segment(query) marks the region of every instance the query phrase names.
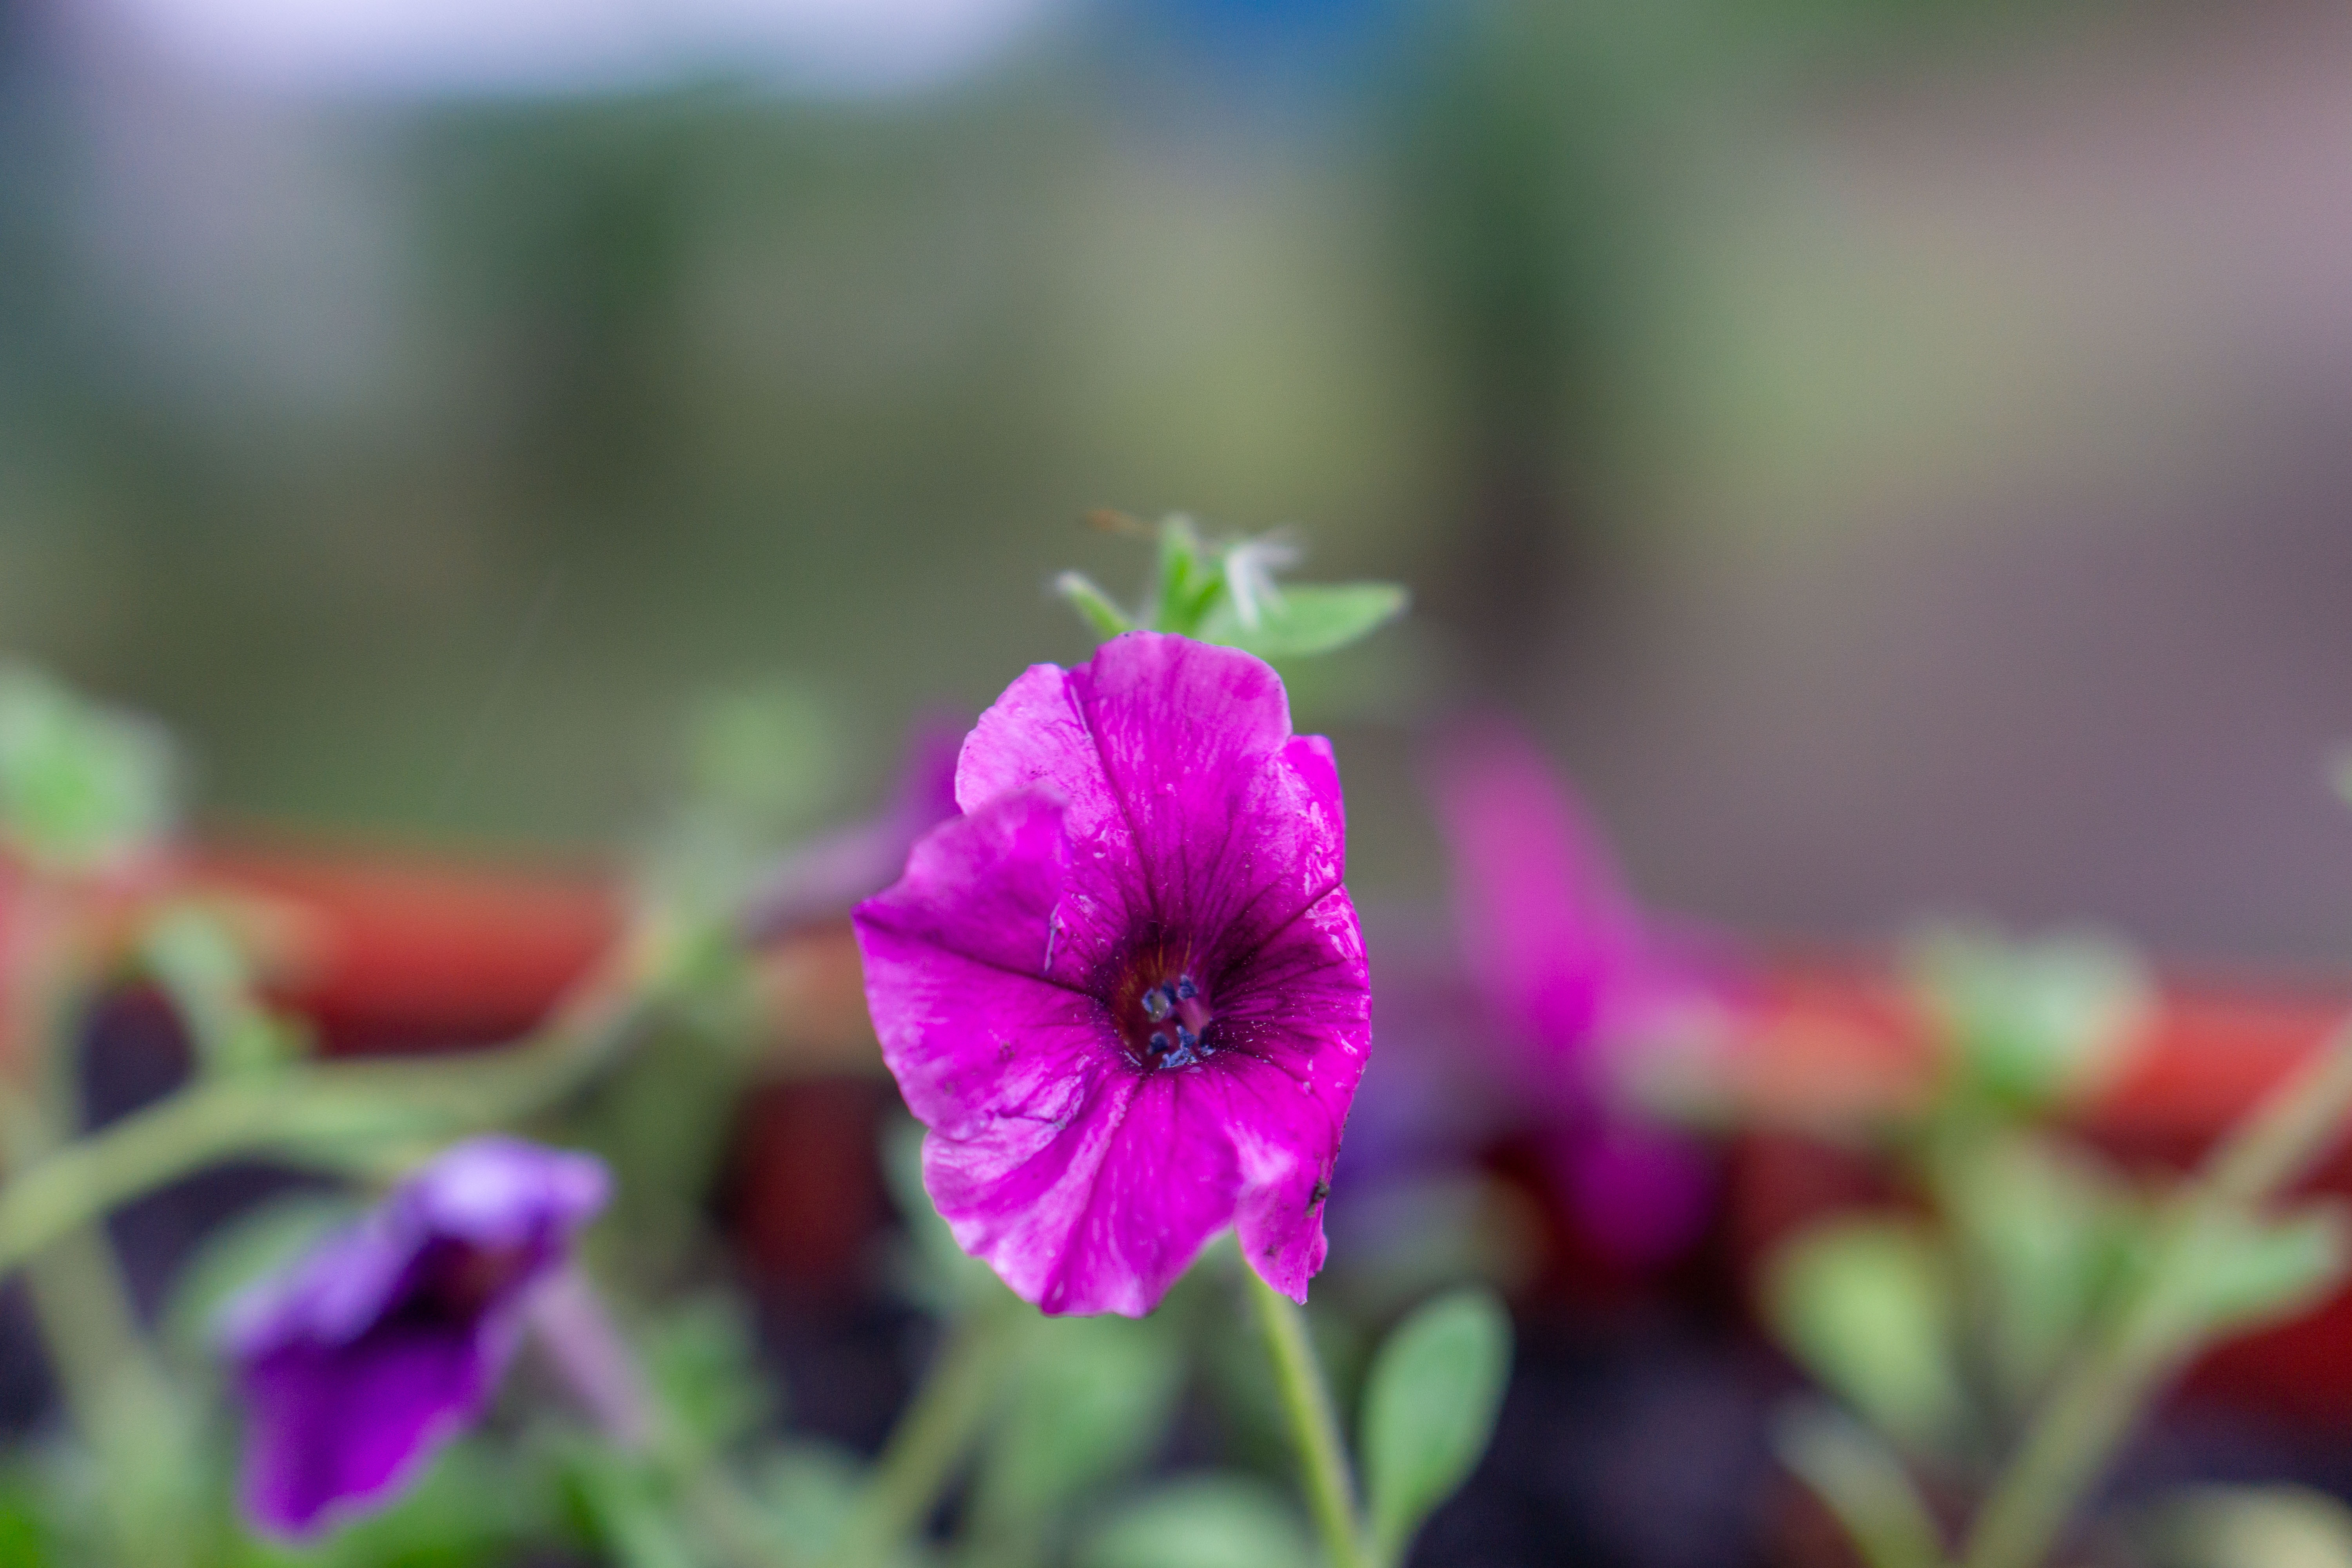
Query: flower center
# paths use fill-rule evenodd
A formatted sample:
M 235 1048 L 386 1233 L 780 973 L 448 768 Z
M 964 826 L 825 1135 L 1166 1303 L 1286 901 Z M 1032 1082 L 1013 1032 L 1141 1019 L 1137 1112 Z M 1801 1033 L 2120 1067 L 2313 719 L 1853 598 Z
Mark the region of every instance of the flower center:
M 1121 1031 L 1134 1055 L 1146 1068 L 1187 1067 L 1213 1054 L 1213 1047 L 1205 1037 L 1215 1016 L 1192 974 L 1180 973 L 1171 978 L 1143 975 L 1140 986 L 1132 986 L 1132 1000 L 1118 1009 Z

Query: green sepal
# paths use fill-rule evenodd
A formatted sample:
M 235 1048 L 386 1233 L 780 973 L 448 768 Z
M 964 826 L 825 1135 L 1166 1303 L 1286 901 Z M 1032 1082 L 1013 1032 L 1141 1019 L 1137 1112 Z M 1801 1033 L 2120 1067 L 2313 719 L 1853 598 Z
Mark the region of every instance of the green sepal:
M 1308 657 L 1336 651 L 1363 638 L 1403 613 L 1410 599 L 1405 589 L 1391 583 L 1355 584 L 1291 587 L 1255 607 L 1255 624 L 1246 624 L 1230 595 L 1221 599 L 1202 620 L 1195 635 L 1203 641 L 1236 647 L 1270 660 Z
M 1385 1340 L 1371 1363 L 1365 1384 L 1360 1436 L 1375 1558 L 1383 1563 L 1397 1562 L 1423 1521 L 1465 1481 L 1488 1446 L 1510 1368 L 1512 1335 L 1508 1316 L 1497 1296 L 1481 1286 L 1451 1292 L 1412 1311 Z
M 1106 640 L 1134 629 L 1134 622 L 1100 587 L 1081 573 L 1066 570 L 1055 579 L 1055 591 L 1076 609 L 1099 637 Z
M 1225 578 L 1213 552 L 1204 546 L 1189 517 L 1171 516 L 1160 523 L 1157 567 L 1151 602 L 1150 630 L 1196 637 L 1203 621 L 1225 595 Z

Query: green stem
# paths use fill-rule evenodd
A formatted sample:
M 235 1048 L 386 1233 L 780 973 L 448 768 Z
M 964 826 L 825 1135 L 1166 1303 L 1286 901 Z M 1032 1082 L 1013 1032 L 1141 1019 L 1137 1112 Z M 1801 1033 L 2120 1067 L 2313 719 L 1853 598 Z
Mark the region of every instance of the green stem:
M 185 1412 L 138 1322 L 110 1245 L 101 1227 L 77 1228 L 45 1247 L 26 1267 L 27 1295 L 71 1426 L 98 1459 L 108 1499 L 107 1527 L 130 1560 L 163 1566 L 186 1561 L 192 1545 L 186 1528 L 191 1436 Z
M 223 1159 L 246 1154 L 347 1164 L 356 1148 L 454 1136 L 513 1121 L 558 1100 L 600 1071 L 629 1042 L 649 1005 L 644 998 L 616 992 L 600 995 L 527 1042 L 478 1055 L 419 1062 L 364 1061 L 301 1067 L 269 1075 L 205 1081 L 29 1163 L 0 1188 L 0 1276 L 25 1263 L 33 1254 L 132 1198 Z
M 1250 1269 L 1244 1269 L 1275 1368 L 1277 1386 L 1300 1462 L 1303 1489 L 1331 1568 L 1365 1568 L 1370 1560 L 1364 1548 L 1352 1476 L 1333 1404 L 1309 1341 L 1303 1310 Z
M 2182 1318 L 2183 1286 L 2192 1280 L 2213 1237 L 2301 1180 L 2325 1156 L 2352 1114 L 2352 1025 L 2346 1025 L 2301 1068 L 2252 1110 L 2209 1155 L 2200 1174 L 2178 1203 L 2137 1281 L 2045 1404 L 1983 1506 L 1961 1562 L 1964 1568 L 2036 1568 L 2047 1559 L 2074 1511 L 2099 1477 L 2150 1399 L 2197 1349 L 2194 1323 Z
M 922 1527 L 977 1439 L 1006 1379 L 1021 1320 L 1009 1295 L 1003 1301 L 967 1309 L 956 1321 L 913 1399 L 900 1415 L 866 1483 L 832 1559 L 843 1568 L 877 1568 L 889 1562 L 899 1544 Z

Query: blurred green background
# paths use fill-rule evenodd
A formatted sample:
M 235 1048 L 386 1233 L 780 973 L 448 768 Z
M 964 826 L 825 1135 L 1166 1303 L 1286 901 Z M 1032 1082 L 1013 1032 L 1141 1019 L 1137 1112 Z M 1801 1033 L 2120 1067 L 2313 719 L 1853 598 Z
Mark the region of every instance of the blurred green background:
M 1065 565 L 1129 589 L 1139 552 L 1078 522 L 1088 508 L 1192 511 L 1213 529 L 1297 528 L 1310 577 L 1394 576 L 1414 588 L 1418 615 L 1298 691 L 1300 720 L 1340 737 L 1359 888 L 1376 897 L 1430 892 L 1438 865 L 1412 776 L 1426 723 L 1473 704 L 1520 710 L 1582 777 L 1654 896 L 1768 933 L 1875 937 L 1922 906 L 2108 918 L 2161 950 L 2209 960 L 2332 961 L 2352 933 L 2352 839 L 2325 784 L 2325 759 L 2352 727 L 2352 28 L 2321 5 L 1946 5 L 1164 0 L 792 0 L 637 13 L 610 3 L 306 6 L 276 0 L 0 0 L 0 641 L 179 729 L 212 823 L 421 844 L 591 846 L 641 833 L 677 779 L 684 716 L 709 693 L 784 680 L 833 714 L 844 810 L 879 784 L 911 714 L 985 702 L 1024 663 L 1086 649 L 1046 584 Z

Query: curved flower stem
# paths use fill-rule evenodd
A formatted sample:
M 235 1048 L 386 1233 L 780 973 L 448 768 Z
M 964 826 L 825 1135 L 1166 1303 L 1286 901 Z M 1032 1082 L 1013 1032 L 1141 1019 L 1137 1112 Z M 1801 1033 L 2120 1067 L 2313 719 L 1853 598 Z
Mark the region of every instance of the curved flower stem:
M 1007 1379 L 1025 1308 L 1007 1293 L 1002 1300 L 967 1308 L 958 1318 L 913 1399 L 899 1416 L 863 1489 L 831 1561 L 843 1568 L 877 1568 L 890 1561 L 900 1542 L 922 1527 L 978 1436 Z
M 32 1254 L 131 1198 L 227 1157 L 253 1154 L 348 1165 L 355 1148 L 374 1149 L 395 1142 L 446 1138 L 512 1121 L 553 1103 L 593 1077 L 632 1039 L 654 1001 L 631 984 L 605 981 L 593 987 L 540 1034 L 520 1044 L 468 1057 L 418 1062 L 365 1061 L 327 1064 L 202 1082 L 28 1163 L 0 1189 L 0 1276 L 24 1263 Z
M 2179 1202 L 2138 1280 L 2046 1403 L 1983 1506 L 1962 1558 L 1962 1568 L 2036 1568 L 2045 1561 L 2079 1502 L 2097 1479 L 2147 1402 L 2197 1350 L 2194 1319 L 2184 1317 L 2182 1296 L 2214 1237 L 2300 1180 L 2326 1152 L 2352 1114 L 2352 1023 L 2346 1024 L 2297 1072 L 2252 1110 L 2208 1157 L 2201 1173 Z
M 1332 1568 L 1362 1568 L 1371 1561 L 1365 1550 L 1351 1470 L 1328 1390 L 1307 1337 L 1304 1312 L 1294 1303 L 1245 1267 L 1246 1287 L 1253 1297 L 1275 1368 L 1278 1388 L 1300 1461 L 1303 1488 Z

